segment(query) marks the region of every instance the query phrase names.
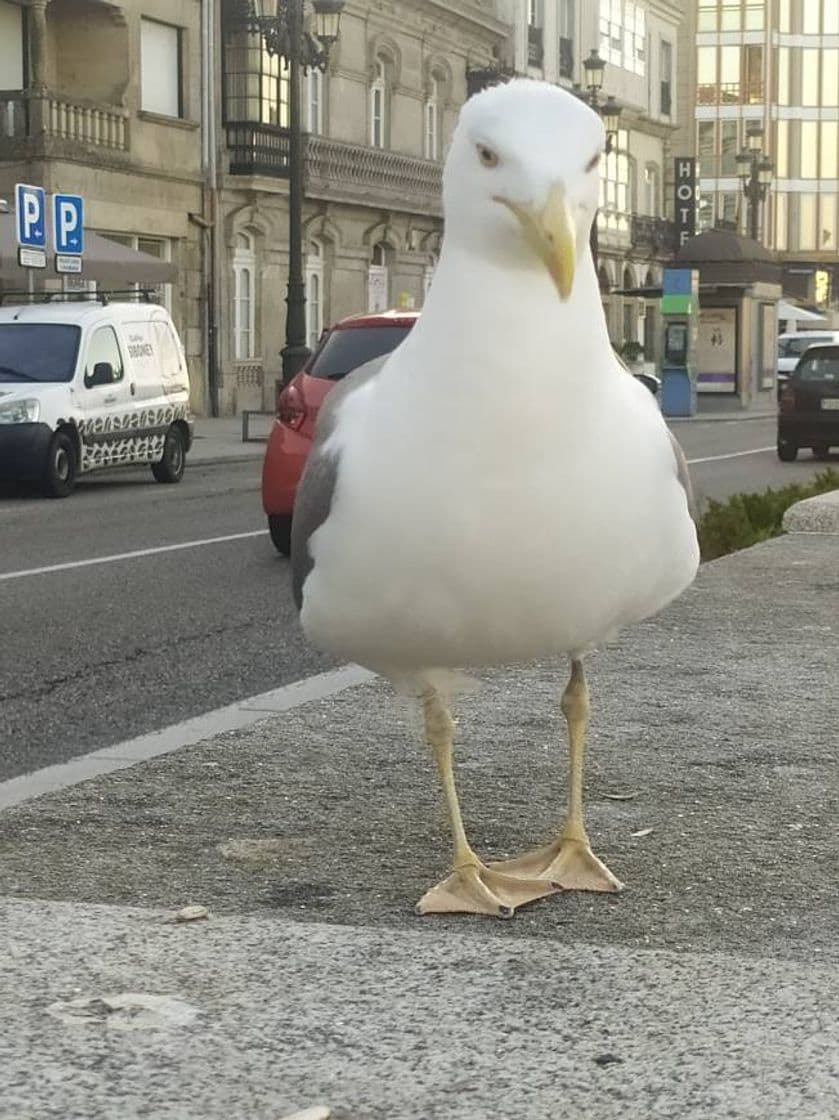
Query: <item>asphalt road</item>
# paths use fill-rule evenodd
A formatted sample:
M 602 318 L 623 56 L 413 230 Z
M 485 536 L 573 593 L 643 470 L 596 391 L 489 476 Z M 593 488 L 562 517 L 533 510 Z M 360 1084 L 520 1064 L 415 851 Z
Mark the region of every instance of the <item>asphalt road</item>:
M 67 760 L 322 671 L 333 663 L 305 647 L 290 599 L 286 562 L 276 555 L 265 532 L 259 497 L 259 461 L 188 468 L 183 484 L 170 488 L 149 482 L 146 472 L 114 472 L 84 480 L 71 500 L 52 503 L 11 487 L 0 491 L 0 780 Z M 737 490 L 762 488 L 808 478 L 825 466 L 806 458 L 793 465 L 779 464 L 772 449 L 774 442 L 773 421 L 677 424 L 676 431 L 690 461 L 699 498 L 724 497 Z M 133 552 L 143 554 L 102 564 L 89 562 Z M 198 542 L 190 548 L 156 551 L 187 542 Z

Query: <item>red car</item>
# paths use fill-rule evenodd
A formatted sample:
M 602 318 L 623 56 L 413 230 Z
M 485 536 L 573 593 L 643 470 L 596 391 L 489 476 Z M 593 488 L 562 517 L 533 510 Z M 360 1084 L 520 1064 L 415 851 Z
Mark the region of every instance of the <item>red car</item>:
M 355 315 L 341 320 L 325 332 L 312 356 L 279 395 L 276 418 L 269 439 L 263 464 L 262 483 L 262 499 L 272 541 L 282 556 L 290 553 L 291 522 L 296 489 L 312 443 L 316 419 L 323 400 L 334 385 L 350 372 L 373 358 L 392 351 L 406 336 L 418 318 L 419 312 L 388 311 L 380 313 Z

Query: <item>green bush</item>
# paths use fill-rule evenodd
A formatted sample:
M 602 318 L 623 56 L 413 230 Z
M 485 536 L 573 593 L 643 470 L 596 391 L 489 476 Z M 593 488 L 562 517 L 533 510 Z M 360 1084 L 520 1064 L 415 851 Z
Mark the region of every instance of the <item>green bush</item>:
M 782 534 L 782 516 L 790 506 L 799 501 L 829 491 L 839 489 L 839 471 L 829 469 L 817 474 L 809 484 L 792 484 L 779 489 L 768 488 L 762 493 L 735 494 L 723 503 L 710 499 L 698 525 L 698 531 L 702 560 L 708 561 Z

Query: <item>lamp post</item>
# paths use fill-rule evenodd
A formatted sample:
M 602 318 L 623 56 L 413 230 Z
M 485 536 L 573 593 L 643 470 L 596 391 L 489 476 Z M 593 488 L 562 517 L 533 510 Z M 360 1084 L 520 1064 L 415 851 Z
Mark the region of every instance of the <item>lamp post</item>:
M 339 35 L 341 14 L 347 0 L 312 0 L 314 19 L 311 32 L 306 26 L 305 0 L 276 0 L 276 14 L 259 14 L 250 0 L 247 26 L 249 31 L 260 34 L 266 50 L 271 55 L 278 54 L 289 67 L 288 175 L 289 179 L 289 260 L 287 290 L 286 340 L 282 353 L 282 379 L 285 384 L 297 373 L 310 353 L 306 342 L 305 285 L 303 273 L 302 225 L 304 161 L 301 110 L 301 73 L 311 69 L 326 70 L 331 49 Z
M 618 132 L 621 107 L 612 95 L 608 95 L 604 102 L 600 100 L 606 63 L 599 55 L 597 48 L 593 48 L 582 64 L 585 72 L 586 88 L 577 94 L 602 118 L 606 132 L 606 151 L 607 155 L 611 152 L 616 143 Z M 590 233 L 590 247 L 597 275 L 599 267 L 598 220 L 595 214 Z
M 759 122 L 751 122 L 746 129 L 746 147 L 736 156 L 736 170 L 748 203 L 748 222 L 749 236 L 757 242 L 760 238 L 760 207 L 765 200 L 773 177 L 774 167 L 772 160 L 763 152 L 763 128 Z

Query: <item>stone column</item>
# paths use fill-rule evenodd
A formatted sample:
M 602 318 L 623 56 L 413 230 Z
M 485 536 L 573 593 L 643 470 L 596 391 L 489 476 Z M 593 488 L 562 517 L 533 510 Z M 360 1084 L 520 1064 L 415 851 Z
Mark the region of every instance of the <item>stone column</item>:
M 47 32 L 46 11 L 48 0 L 29 0 L 28 11 L 28 42 L 30 66 L 29 100 L 30 108 L 29 135 L 35 136 L 43 134 L 47 129 Z

